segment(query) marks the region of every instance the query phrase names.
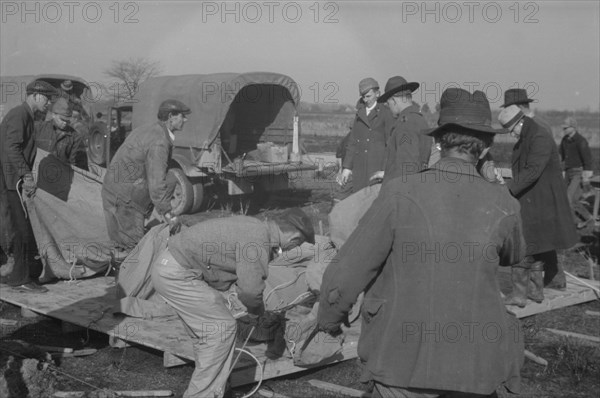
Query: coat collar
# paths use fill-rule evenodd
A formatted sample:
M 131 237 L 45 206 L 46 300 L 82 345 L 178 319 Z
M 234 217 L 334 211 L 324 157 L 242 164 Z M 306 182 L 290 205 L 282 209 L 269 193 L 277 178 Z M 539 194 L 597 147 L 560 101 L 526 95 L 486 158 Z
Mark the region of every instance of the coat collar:
M 168 141 L 172 144 L 174 143 L 174 139 L 171 139 L 171 137 L 168 129 L 166 126 L 165 122 L 161 121 L 158 121 L 158 125 L 162 128 Z
M 461 159 L 453 157 L 442 157 L 438 162 L 431 166 L 430 170 L 432 169 L 440 171 L 447 174 L 457 174 L 466 175 L 472 177 L 482 178 L 478 172 L 475 165 L 467 162 Z
M 26 110 L 33 119 L 34 117 L 34 112 L 28 103 L 25 100 L 22 105 Z
M 357 112 L 357 117 L 367 124 L 368 125 L 377 117 L 381 109 L 382 104 L 378 103 L 376 104 L 375 108 L 371 111 L 369 115 L 366 114 L 366 106 L 364 103 L 360 103 Z

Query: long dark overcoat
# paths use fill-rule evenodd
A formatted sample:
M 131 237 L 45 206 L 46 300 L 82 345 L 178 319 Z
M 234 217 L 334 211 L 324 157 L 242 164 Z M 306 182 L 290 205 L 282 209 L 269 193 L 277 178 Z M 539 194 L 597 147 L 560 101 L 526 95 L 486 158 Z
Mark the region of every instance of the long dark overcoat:
M 381 104 L 377 104 L 375 108 L 367 115 L 365 105 L 361 102 L 358 107 L 353 127 L 350 133 L 345 160 L 344 158 L 342 167 L 352 170 L 353 191 L 356 192 L 369 185 L 369 179 L 375 172 L 384 170 L 385 165 L 386 145 L 391 130 L 394 122 L 394 118 L 388 108 Z
M 525 241 L 527 245 L 527 254 L 531 255 L 559 249 L 566 249 L 577 243 L 578 239 L 569 204 L 564 180 L 562 176 L 557 146 L 552 137 L 531 118 L 525 116 L 520 138 L 513 148 L 512 161 L 512 170 L 513 178 L 507 183 L 511 193 L 520 201 Z

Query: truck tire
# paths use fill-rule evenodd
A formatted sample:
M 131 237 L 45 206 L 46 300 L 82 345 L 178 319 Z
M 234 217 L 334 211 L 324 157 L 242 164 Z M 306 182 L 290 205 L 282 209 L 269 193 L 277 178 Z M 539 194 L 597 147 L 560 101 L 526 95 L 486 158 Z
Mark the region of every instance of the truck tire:
M 202 181 L 191 181 L 193 194 L 193 203 L 191 208 L 189 212 L 190 214 L 194 214 L 199 212 L 203 209 L 205 201 L 204 202 L 205 197 L 204 188 Z
M 194 196 L 193 193 L 192 185 L 183 171 L 178 168 L 172 168 L 168 170 L 167 181 L 174 184 L 175 186 L 171 203 L 172 208 L 171 213 L 174 215 L 179 215 L 188 213 L 191 209 L 193 205 Z
M 106 134 L 102 129 L 98 128 L 91 131 L 89 135 L 88 147 L 87 149 L 89 161 L 93 163 L 101 166 L 105 166 L 106 160 L 106 153 L 107 149 L 106 140 Z

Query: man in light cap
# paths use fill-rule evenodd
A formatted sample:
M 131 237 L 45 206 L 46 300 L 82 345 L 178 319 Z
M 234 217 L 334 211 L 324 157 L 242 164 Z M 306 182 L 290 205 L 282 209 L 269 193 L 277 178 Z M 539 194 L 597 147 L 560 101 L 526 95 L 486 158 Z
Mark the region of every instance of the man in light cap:
M 390 133 L 390 137 L 387 145 L 385 167 L 371 177 L 375 179 L 384 178 L 388 181 L 401 175 L 416 173 L 427 167 L 429 160 L 433 143 L 432 139 L 419 133 L 428 126 L 423 116 L 420 112 L 420 107 L 412 100 L 412 93 L 418 89 L 420 83 L 414 82 L 408 82 L 401 76 L 395 76 L 390 78 L 386 84 L 385 93 L 379 97 L 378 102 L 386 103 L 395 118 L 395 122 Z
M 500 112 L 498 119 L 502 126 L 519 139 L 513 148 L 512 161 L 512 179 L 507 182 L 510 193 L 520 201 L 525 241 L 527 245 L 526 256 L 523 262 L 513 267 L 513 293 L 506 298 L 506 304 L 524 307 L 528 298 L 538 302 L 543 300 L 543 293 L 539 287 L 542 269 L 544 271 L 543 284 L 547 287 L 562 290 L 566 289 L 566 280 L 562 265 L 558 261 L 556 250 L 569 248 L 576 244 L 578 239 L 571 215 L 564 179 L 562 178 L 558 150 L 553 138 L 531 118 L 527 116 L 515 105 L 509 105 Z
M 72 106 L 64 97 L 59 97 L 52 106 L 51 111 L 51 119 L 36 124 L 36 143 L 37 147 L 50 153 L 63 162 L 83 169 L 87 169 L 87 158 L 83 138 L 70 124 L 73 113 Z
M 393 119 L 388 109 L 377 102 L 379 95 L 379 85 L 374 78 L 365 78 L 359 82 L 359 91 L 360 97 L 357 107 L 354 123 L 349 136 L 346 151 L 346 155 L 342 163 L 340 182 L 344 186 L 352 175 L 353 192 L 356 192 L 369 185 L 369 179 L 375 172 L 383 169 L 384 165 L 386 145 L 392 127 Z
M 50 100 L 59 93 L 47 82 L 40 80 L 36 80 L 27 85 L 26 90 L 27 97 L 24 103 L 10 110 L 3 119 L 0 125 L 0 189 L 1 247 L 8 259 L 7 264 L 0 268 L 0 279 L 4 282 L 21 290 L 38 293 L 46 292 L 47 289 L 35 283 L 30 267 L 36 265 L 35 258 L 37 251 L 31 227 L 26 217 L 19 195 L 20 189 L 25 194 L 33 192 L 36 184 L 33 177 L 32 170 L 36 152 L 34 126 L 35 112 L 46 113 Z
M 109 235 L 119 249 L 132 250 L 145 233 L 144 221 L 156 207 L 157 213 L 169 222 L 173 219 L 171 202 L 174 186 L 167 183 L 167 173 L 176 131 L 181 131 L 191 111 L 183 102 L 173 99 L 169 99 L 162 102 L 158 110 L 158 121 L 134 129 L 127 137 L 114 156 L 106 173 L 102 189 L 103 206 Z
M 518 203 L 502 185 L 488 183 L 477 173 L 476 164 L 492 143 L 494 135 L 503 131 L 492 128 L 490 104 L 482 91 L 472 93 L 454 87 L 445 91 L 441 98 L 440 127 L 426 131 L 441 144 L 441 159 L 429 169 L 419 173 L 406 174 L 383 183 L 380 194 L 326 270 L 321 285 L 318 318 L 320 328 L 334 335 L 339 332 L 359 294 L 364 291 L 361 334 L 358 345 L 358 354 L 364 364 L 361 381 L 374 383 L 373 397 L 421 397 L 497 397 L 496 389 L 503 386 L 518 394 L 523 356 L 523 337 L 515 316 L 508 313 L 502 304 L 496 276 L 498 266 L 512 266 L 524 256 Z M 493 342 L 484 329 L 493 324 L 496 333 Z
M 589 222 L 593 220 L 593 216 L 589 212 L 580 202 L 580 199 L 583 191 L 590 192 L 590 180 L 593 175 L 592 164 L 592 156 L 588 142 L 577 130 L 577 120 L 573 117 L 569 116 L 564 121 L 562 127 L 564 134 L 559 147 L 559 152 L 563 165 L 565 178 L 567 186 L 567 195 L 574 213 L 574 219 L 579 222 L 578 215 L 584 219 L 577 224 L 579 228 L 584 227 Z
M 155 290 L 178 314 L 186 329 L 192 338 L 196 367 L 184 396 L 190 398 L 223 397 L 234 353 L 237 327 L 236 322 L 221 292 L 233 288 L 242 304 L 246 306 L 249 315 L 245 318 L 245 322 L 260 326 L 262 317 L 268 317 L 268 312 L 264 311 L 263 293 L 268 272 L 268 264 L 278 252 L 291 250 L 304 242 L 315 243 L 314 229 L 311 219 L 300 208 L 292 208 L 270 220 L 262 221 L 253 217 L 239 216 L 212 219 L 198 223 L 170 237 L 166 249 L 160 253 L 152 266 L 152 282 Z

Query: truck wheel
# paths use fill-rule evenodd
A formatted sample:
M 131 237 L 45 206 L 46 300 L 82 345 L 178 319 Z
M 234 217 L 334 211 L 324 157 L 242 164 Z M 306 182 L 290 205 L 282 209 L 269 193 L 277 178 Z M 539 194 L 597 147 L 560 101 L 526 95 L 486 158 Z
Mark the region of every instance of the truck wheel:
M 191 180 L 193 195 L 193 202 L 192 206 L 190 210 L 190 214 L 194 214 L 199 212 L 203 209 L 205 196 L 204 193 L 204 187 L 201 181 L 195 181 Z
M 105 166 L 107 145 L 106 144 L 106 135 L 102 130 L 98 129 L 99 130 L 94 130 L 90 133 L 88 145 L 88 154 L 89 160 L 95 164 L 102 166 Z
M 173 195 L 171 202 L 172 210 L 172 215 L 179 215 L 187 213 L 191 210 L 194 203 L 194 195 L 192 185 L 183 171 L 178 168 L 172 168 L 168 170 L 167 180 L 170 182 L 175 184 Z

